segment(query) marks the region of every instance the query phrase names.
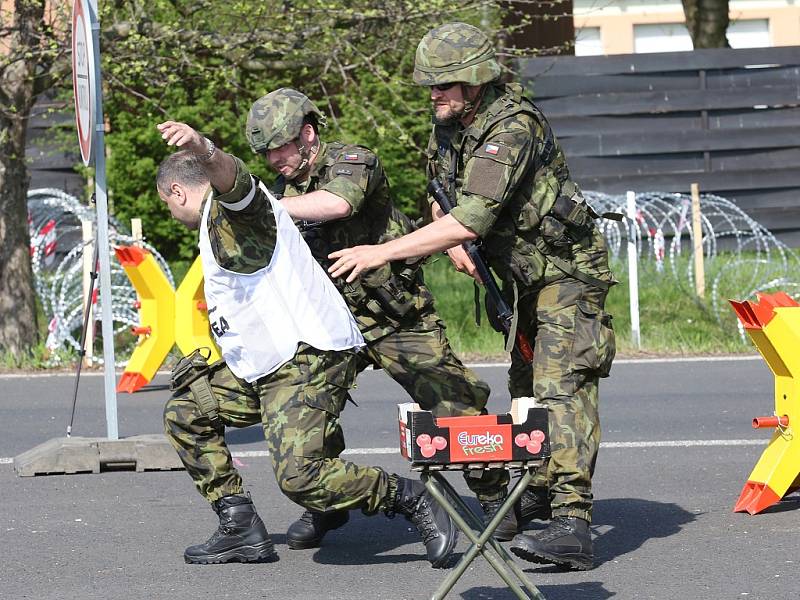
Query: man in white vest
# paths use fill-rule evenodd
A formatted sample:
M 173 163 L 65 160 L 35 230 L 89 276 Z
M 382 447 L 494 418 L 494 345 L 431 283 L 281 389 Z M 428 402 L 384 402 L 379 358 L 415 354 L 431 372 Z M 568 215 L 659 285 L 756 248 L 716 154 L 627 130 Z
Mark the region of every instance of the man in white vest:
M 173 395 L 164 409 L 165 430 L 201 494 L 211 503 L 221 522 L 217 531 L 204 543 L 187 548 L 183 558 L 190 563 L 273 560 L 274 547 L 233 464 L 224 436 L 225 426 L 242 427 L 261 422 L 279 487 L 285 495 L 312 512 L 360 510 L 366 513 L 401 513 L 417 526 L 433 567 L 445 566 L 456 541 L 455 524 L 420 483 L 373 467 L 363 467 L 338 458 L 345 446 L 339 418 L 356 374 L 355 352 L 364 341 L 345 302 L 314 258 L 288 213 L 239 159 L 222 151 L 186 124 L 168 121 L 157 126 L 167 144 L 182 149 L 162 161 L 157 178 L 158 193 L 175 218 L 191 229 L 199 229 L 199 248 L 204 271 L 206 300 L 211 328 L 224 360 L 208 366 L 199 351 L 182 360 L 173 372 Z

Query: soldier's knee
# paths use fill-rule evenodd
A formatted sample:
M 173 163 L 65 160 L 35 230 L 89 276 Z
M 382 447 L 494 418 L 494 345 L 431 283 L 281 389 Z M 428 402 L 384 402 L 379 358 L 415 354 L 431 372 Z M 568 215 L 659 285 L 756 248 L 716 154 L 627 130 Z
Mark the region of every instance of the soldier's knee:
M 286 496 L 296 503 L 303 505 L 303 500 L 315 491 L 320 485 L 322 465 L 322 459 L 313 459 L 301 457 L 291 457 L 288 465 L 284 465 L 279 471 L 277 478 L 279 487 Z
M 184 394 L 173 396 L 166 402 L 163 413 L 163 422 L 165 430 L 168 434 L 176 429 L 186 425 L 192 420 L 195 410 L 195 404 Z

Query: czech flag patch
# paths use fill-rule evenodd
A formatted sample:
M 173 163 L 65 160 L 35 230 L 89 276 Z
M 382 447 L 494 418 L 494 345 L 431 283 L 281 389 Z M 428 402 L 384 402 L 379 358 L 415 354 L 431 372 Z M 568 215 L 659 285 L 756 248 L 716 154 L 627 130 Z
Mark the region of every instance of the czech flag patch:
M 498 145 L 490 143 L 487 143 L 484 149 L 484 151 L 488 154 L 493 155 L 497 155 L 499 151 L 500 147 Z
M 358 161 L 359 159 L 359 154 L 357 153 L 346 153 L 344 156 L 344 160 L 347 161 Z

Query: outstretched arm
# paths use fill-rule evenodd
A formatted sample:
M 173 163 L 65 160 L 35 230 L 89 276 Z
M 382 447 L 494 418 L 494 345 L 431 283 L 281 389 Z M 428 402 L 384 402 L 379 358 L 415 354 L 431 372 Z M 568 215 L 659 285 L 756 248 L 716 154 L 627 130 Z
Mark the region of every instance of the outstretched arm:
M 328 257 L 336 260 L 327 271 L 334 277 L 340 277 L 348 273 L 347 282 L 354 281 L 362 271 L 377 268 L 391 261 L 415 257 L 427 256 L 478 238 L 475 233 L 460 223 L 449 214 L 426 226 L 409 234 L 379 245 L 364 245 L 345 249 L 331 253 Z
M 207 175 L 212 186 L 218 193 L 227 193 L 233 189 L 236 179 L 236 166 L 232 156 L 214 147 L 210 140 L 202 136 L 195 130 L 187 124 L 173 121 L 167 121 L 156 126 L 168 145 L 173 146 L 190 151 L 198 157 L 199 163 Z

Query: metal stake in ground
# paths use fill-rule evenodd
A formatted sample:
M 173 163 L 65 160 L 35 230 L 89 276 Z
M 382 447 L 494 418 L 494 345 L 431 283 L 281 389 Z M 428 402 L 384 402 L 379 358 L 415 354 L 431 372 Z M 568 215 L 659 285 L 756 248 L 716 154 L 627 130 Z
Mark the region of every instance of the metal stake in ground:
M 99 245 L 96 240 L 93 244 L 93 254 L 92 265 L 90 273 L 90 279 L 85 306 L 84 315 L 80 340 L 80 348 L 76 371 L 73 393 L 73 399 L 70 420 L 66 432 L 66 436 L 70 438 L 74 420 L 80 377 L 86 351 L 85 342 L 91 313 L 96 279 L 98 278 Z M 92 198 L 92 203 L 94 204 L 95 197 L 93 193 Z

